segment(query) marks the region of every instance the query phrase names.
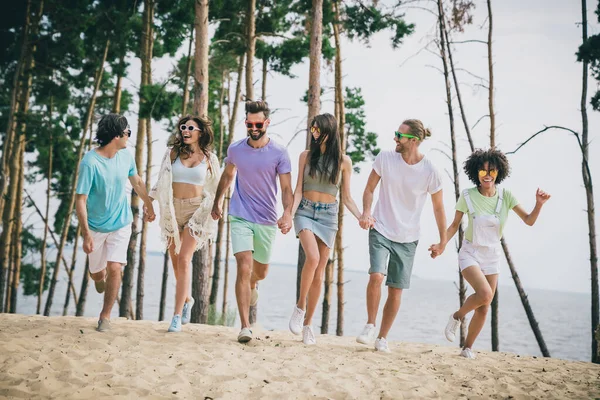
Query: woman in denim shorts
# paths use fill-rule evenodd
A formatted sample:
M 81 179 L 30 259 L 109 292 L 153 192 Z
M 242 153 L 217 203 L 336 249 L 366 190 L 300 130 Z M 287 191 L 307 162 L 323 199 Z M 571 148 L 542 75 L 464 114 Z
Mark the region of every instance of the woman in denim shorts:
M 302 332 L 304 345 L 315 344 L 316 340 L 311 325 L 311 321 L 319 299 L 325 270 L 328 260 L 330 251 L 333 246 L 338 228 L 338 204 L 336 200 L 341 184 L 343 192 L 342 199 L 350 211 L 358 220 L 361 214 L 350 194 L 350 181 L 352 170 L 351 158 L 342 154 L 336 119 L 330 114 L 322 114 L 313 118 L 310 129 L 312 137 L 309 150 L 305 151 L 300 155 L 298 180 L 294 194 L 294 206 L 292 210 L 296 234 L 300 241 L 306 255 L 306 259 L 302 272 L 299 299 L 294 309 L 289 325 L 291 332 L 298 335 Z

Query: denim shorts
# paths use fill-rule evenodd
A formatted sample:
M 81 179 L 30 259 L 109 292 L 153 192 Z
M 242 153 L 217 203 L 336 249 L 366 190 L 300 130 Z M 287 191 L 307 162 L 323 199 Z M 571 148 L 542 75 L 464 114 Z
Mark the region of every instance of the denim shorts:
M 374 273 L 380 273 L 387 276 L 386 283 L 387 286 L 399 289 L 408 289 L 410 285 L 411 274 L 418 241 L 403 243 L 395 242 L 388 239 L 372 228 L 369 233 L 369 243 L 370 265 L 369 274 Z
M 316 236 L 329 248 L 333 248 L 338 227 L 338 202 L 326 203 L 314 202 L 303 197 L 294 216 L 294 225 L 297 238 L 302 230 L 309 230 Z

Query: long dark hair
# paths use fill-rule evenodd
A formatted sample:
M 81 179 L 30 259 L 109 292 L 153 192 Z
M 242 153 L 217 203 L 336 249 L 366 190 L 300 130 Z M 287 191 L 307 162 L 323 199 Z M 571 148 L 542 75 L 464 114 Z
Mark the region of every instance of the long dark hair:
M 315 140 L 311 133 L 311 141 L 308 156 L 309 174 L 313 179 L 318 172 L 322 180 L 327 180 L 333 184 L 337 184 L 339 175 L 341 168 L 342 156 L 340 140 L 338 131 L 337 122 L 334 116 L 328 113 L 325 113 L 314 117 L 310 125 L 320 129 L 320 135 L 318 140 Z M 321 154 L 320 146 L 325 140 L 326 146 L 325 152 Z M 321 156 L 323 157 L 323 162 L 318 162 Z
M 168 139 L 167 145 L 175 150 L 176 156 L 172 161 L 173 161 L 178 157 L 185 159 L 189 158 L 193 153 L 190 145 L 184 143 L 181 131 L 180 130 L 180 126 L 190 120 L 195 121 L 198 125 L 199 129 L 201 130 L 198 143 L 201 150 L 207 159 L 207 162 L 210 158 L 210 153 L 214 137 L 212 126 L 212 121 L 207 117 L 199 117 L 188 115 L 179 120 L 176 125 L 175 130 Z

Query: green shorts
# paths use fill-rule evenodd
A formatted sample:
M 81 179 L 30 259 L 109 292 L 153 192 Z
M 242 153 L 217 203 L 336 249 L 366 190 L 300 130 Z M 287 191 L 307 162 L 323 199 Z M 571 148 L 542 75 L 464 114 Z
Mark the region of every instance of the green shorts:
M 370 265 L 369 274 L 374 273 L 380 273 L 387 276 L 386 285 L 394 288 L 403 289 L 408 289 L 410 285 L 411 274 L 418 241 L 407 243 L 400 243 L 389 240 L 374 229 L 370 229 L 369 236 L 369 243 Z
M 263 264 L 268 264 L 271 258 L 272 248 L 276 235 L 277 229 L 277 225 L 264 225 L 248 221 L 248 220 L 230 215 L 229 218 L 230 222 L 232 249 L 234 254 L 245 251 L 252 251 L 254 260 Z

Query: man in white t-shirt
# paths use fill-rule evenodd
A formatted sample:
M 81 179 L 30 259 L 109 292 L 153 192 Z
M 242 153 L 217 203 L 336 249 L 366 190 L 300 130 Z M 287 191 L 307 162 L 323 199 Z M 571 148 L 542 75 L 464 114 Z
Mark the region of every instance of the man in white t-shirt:
M 359 343 L 368 344 L 374 342 L 376 331 L 376 321 L 381 295 L 381 284 L 387 274 L 388 297 L 383 312 L 380 330 L 374 345 L 376 351 L 390 352 L 386 338 L 400 307 L 402 291 L 409 288 L 414 258 L 420 232 L 420 218 L 427 195 L 431 195 L 435 217 L 440 237 L 440 247 L 446 242 L 446 220 L 443 202 L 442 183 L 441 176 L 431 161 L 419 151 L 419 144 L 432 134 L 429 129 L 425 129 L 421 121 L 412 119 L 403 121 L 395 135 L 396 150 L 381 152 L 376 158 L 363 195 L 363 213 L 359 222 L 362 228 L 369 229 L 370 278 L 367 288 L 367 303 L 368 321 L 362 333 L 356 338 Z M 374 191 L 381 180 L 379 198 L 373 215 L 370 214 Z

